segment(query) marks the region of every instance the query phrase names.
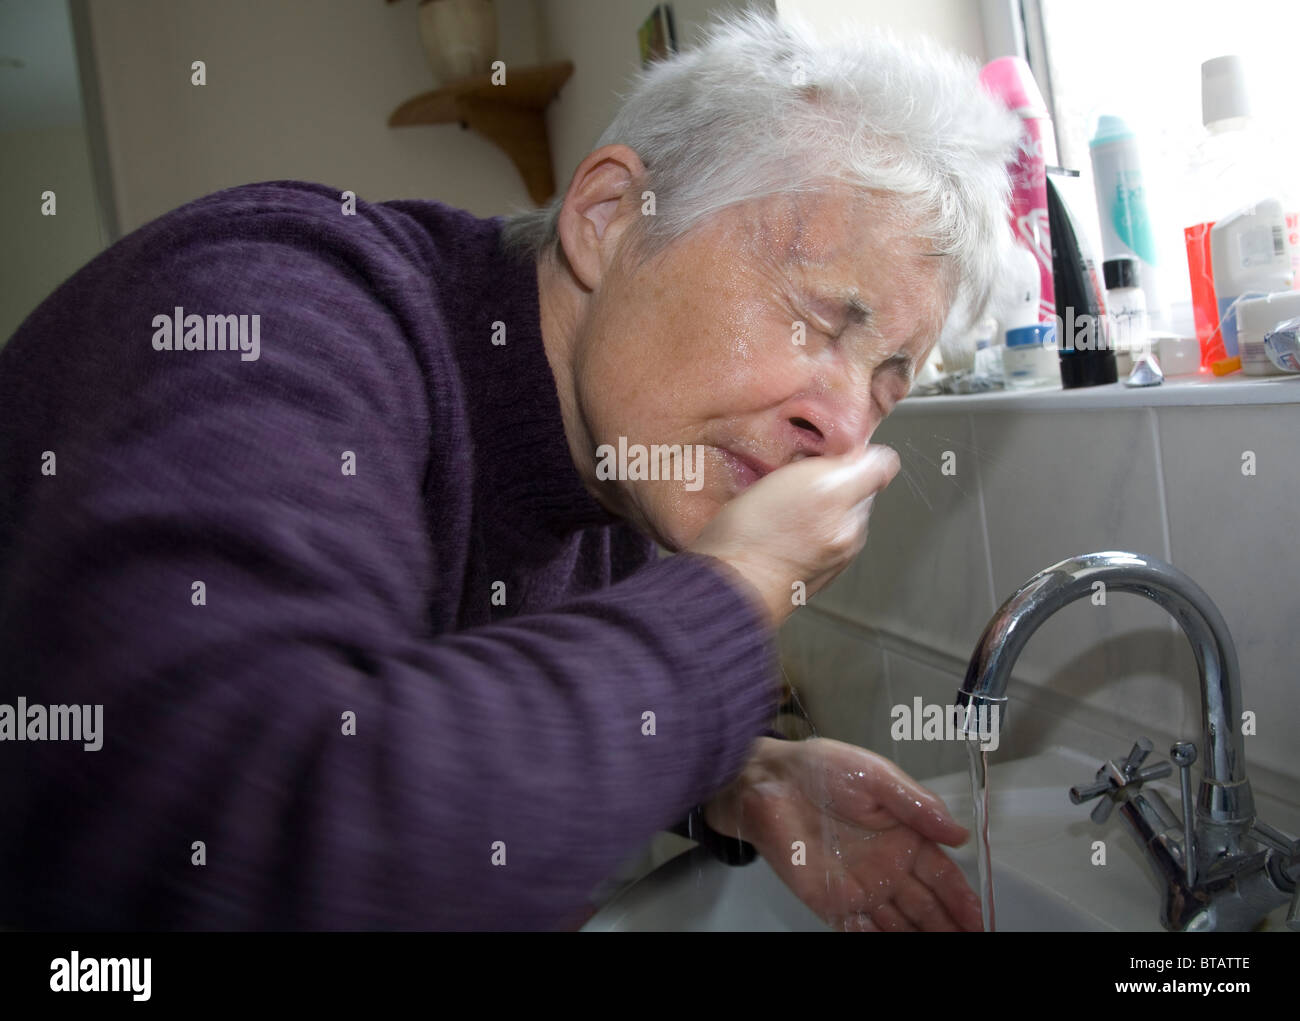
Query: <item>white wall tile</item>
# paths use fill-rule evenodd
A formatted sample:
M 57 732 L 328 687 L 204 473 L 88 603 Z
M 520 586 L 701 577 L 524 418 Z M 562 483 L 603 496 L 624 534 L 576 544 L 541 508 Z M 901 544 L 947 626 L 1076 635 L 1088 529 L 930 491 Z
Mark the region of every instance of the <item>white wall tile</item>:
M 1257 713 L 1258 733 L 1246 741 L 1247 763 L 1258 762 L 1300 780 L 1300 739 L 1296 736 L 1300 712 L 1300 495 L 1300 409 L 1293 405 L 1163 408 L 1158 411 L 1173 563 L 1192 577 L 1218 606 L 1233 636 L 1241 666 L 1244 707 Z M 1243 475 L 1243 452 L 1254 452 L 1256 475 Z
M 889 698 L 883 654 L 880 647 L 850 626 L 821 615 L 812 606 L 797 610 L 780 631 L 780 651 L 785 672 L 819 735 L 882 752 L 889 745 Z
M 853 564 L 815 600 L 847 616 L 914 639 L 956 655 L 967 655 L 992 611 L 986 548 L 982 524 L 969 416 L 912 414 L 904 418 L 890 418 L 879 429 L 872 440 L 896 448 L 904 468 L 873 506 L 866 547 Z M 954 454 L 955 475 L 945 475 L 942 471 L 946 450 Z
M 885 651 L 890 690 L 892 704 L 913 707 L 915 698 L 920 697 L 925 705 L 952 705 L 963 677 L 936 668 L 894 651 Z M 968 769 L 968 755 L 964 741 L 903 740 L 892 743 L 892 753 L 886 753 L 907 773 L 919 780 Z
M 876 438 L 899 448 L 909 475 L 896 480 L 874 510 L 867 550 L 850 570 L 800 614 L 805 687 L 820 731 L 888 754 L 916 776 L 953 765 L 931 761 L 938 753 L 895 746 L 888 734 L 889 709 L 916 694 L 940 704 L 950 701 L 960 681 L 957 663 L 967 660 L 994 607 L 989 575 L 999 603 L 1036 572 L 1068 556 L 1104 549 L 1127 549 L 1168 559 L 1198 582 L 1222 610 L 1237 643 L 1246 708 L 1257 712 L 1259 733 L 1247 743 L 1248 761 L 1276 787 L 1300 776 L 1300 749 L 1291 722 L 1300 718 L 1300 649 L 1294 520 L 1300 505 L 1300 459 L 1292 448 L 1300 424 L 1294 405 L 1057 412 L 987 412 L 974 416 L 917 414 L 885 423 Z M 1111 592 L 1104 607 L 1083 599 L 1059 611 L 1030 639 L 1015 676 L 1043 696 L 1014 706 L 999 756 L 1020 757 L 1059 742 L 1119 756 L 1137 736 L 1199 738 L 1200 708 L 1194 660 L 1184 636 L 1164 611 L 1135 595 Z M 958 474 L 949 478 L 938 471 L 944 449 L 956 452 Z M 817 613 L 818 607 L 861 623 L 865 632 Z M 1256 453 L 1256 475 L 1241 474 L 1244 450 Z M 864 674 L 873 668 L 881 679 L 864 688 Z M 981 519 L 981 496 L 988 530 L 987 557 Z
M 1164 558 L 1168 555 L 1153 412 L 1146 409 L 1083 412 L 993 413 L 976 417 L 974 425 L 988 525 L 993 577 L 1000 602 L 1033 575 L 1068 556 L 1116 548 Z M 1187 643 L 1166 612 L 1139 596 L 1110 592 L 1103 607 L 1083 598 L 1059 611 L 1034 634 L 1017 664 L 1016 677 L 1110 710 L 1189 735 L 1198 732 L 1194 658 Z

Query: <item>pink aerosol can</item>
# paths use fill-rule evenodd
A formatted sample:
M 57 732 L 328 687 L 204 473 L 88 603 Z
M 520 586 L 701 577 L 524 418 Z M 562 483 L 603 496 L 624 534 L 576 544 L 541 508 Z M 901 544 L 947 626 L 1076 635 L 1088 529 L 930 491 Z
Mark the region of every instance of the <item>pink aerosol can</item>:
M 1028 64 L 1020 57 L 1008 56 L 991 61 L 981 71 L 980 80 L 985 90 L 1003 102 L 1006 107 L 1021 118 L 1020 151 L 1009 169 L 1011 179 L 1010 222 L 1015 239 L 1035 256 L 1040 269 L 1041 284 L 1039 322 L 1052 322 L 1056 311 L 1047 198 L 1046 167 L 1057 163 L 1054 131 L 1048 109 Z

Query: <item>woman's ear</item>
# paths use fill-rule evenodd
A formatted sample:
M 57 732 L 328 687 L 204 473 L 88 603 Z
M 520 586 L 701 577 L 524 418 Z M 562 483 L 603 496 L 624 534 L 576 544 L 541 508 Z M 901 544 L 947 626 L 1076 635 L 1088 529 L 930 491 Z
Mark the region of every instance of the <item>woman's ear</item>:
M 593 151 L 579 165 L 568 188 L 558 221 L 558 233 L 565 256 L 575 276 L 586 289 L 595 291 L 612 259 L 622 234 L 640 215 L 640 200 L 632 189 L 644 178 L 645 168 L 637 154 L 626 145 L 609 145 Z

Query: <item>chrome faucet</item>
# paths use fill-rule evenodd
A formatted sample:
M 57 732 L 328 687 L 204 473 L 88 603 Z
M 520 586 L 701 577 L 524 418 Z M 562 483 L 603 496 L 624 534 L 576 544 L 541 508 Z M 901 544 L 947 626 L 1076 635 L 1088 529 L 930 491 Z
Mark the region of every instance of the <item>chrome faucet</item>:
M 1104 590 L 1132 592 L 1154 601 L 1174 617 L 1191 643 L 1198 670 L 1202 706 L 1201 777 L 1198 795 L 1193 800 L 1191 766 L 1199 757 L 1194 743 L 1176 742 L 1169 755 L 1180 771 L 1182 811 L 1181 823 L 1160 793 L 1143 785 L 1172 773 L 1170 762 L 1142 766 L 1153 745 L 1142 737 L 1123 761 L 1110 760 L 1099 769 L 1093 782 L 1070 789 L 1071 800 L 1077 804 L 1100 797 L 1091 817 L 1104 824 L 1115 804 L 1163 885 L 1162 924 L 1172 931 L 1237 931 L 1255 928 L 1275 908 L 1290 901 L 1287 926 L 1300 930 L 1300 843 L 1257 819 L 1250 784 L 1246 776 L 1241 721 L 1241 690 L 1235 646 L 1219 610 L 1196 583 L 1166 562 L 1132 553 L 1107 551 L 1067 559 L 1035 575 L 999 608 L 979 639 L 956 702 L 965 709 L 963 731 L 972 738 L 993 705 L 1005 727 L 1008 682 L 1019 655 L 1035 630 L 1060 608 L 1104 586 Z

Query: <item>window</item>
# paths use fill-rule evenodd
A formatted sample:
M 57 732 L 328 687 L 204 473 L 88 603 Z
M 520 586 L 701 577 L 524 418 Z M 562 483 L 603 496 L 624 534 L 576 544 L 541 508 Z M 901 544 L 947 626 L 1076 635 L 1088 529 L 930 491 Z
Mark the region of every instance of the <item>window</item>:
M 1201 120 L 1201 62 L 1235 52 L 1247 62 L 1255 119 L 1269 140 L 1270 168 L 1291 190 L 1280 195 L 1293 211 L 1300 196 L 1300 134 L 1294 111 L 1299 82 L 1293 49 L 1300 34 L 1300 2 L 1281 0 L 1022 0 L 1025 36 L 1034 72 L 1053 111 L 1060 162 L 1084 175 L 1083 194 L 1094 195 L 1088 143 L 1102 114 L 1121 116 L 1138 137 L 1148 209 L 1156 228 L 1162 287 L 1179 333 L 1191 334 L 1190 292 L 1183 228 L 1206 218 L 1205 182 L 1195 171 L 1206 133 Z M 1100 227 L 1094 202 L 1076 211 L 1100 259 Z

